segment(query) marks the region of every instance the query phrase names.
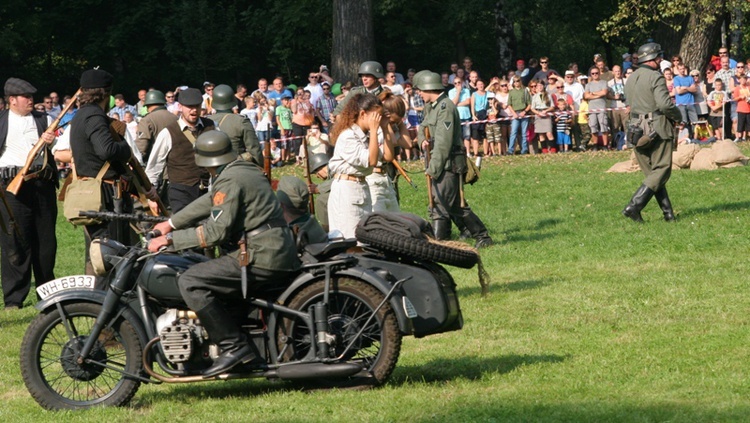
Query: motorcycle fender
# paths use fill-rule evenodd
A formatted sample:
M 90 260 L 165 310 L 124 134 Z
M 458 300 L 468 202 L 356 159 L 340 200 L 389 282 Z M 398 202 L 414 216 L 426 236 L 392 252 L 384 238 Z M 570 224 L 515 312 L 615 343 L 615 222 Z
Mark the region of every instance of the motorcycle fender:
M 73 303 L 77 302 L 82 303 L 93 303 L 103 305 L 106 297 L 106 291 L 98 290 L 73 290 L 63 292 L 48 298 L 36 304 L 35 308 L 42 312 L 51 308 L 55 308 L 57 303 Z M 120 304 L 120 307 L 126 307 L 122 314 L 133 326 L 138 336 L 142 346 L 144 346 L 148 343 L 149 339 L 141 318 L 139 314 L 132 308 Z
M 367 269 L 359 267 L 352 267 L 334 272 L 334 276 L 347 276 L 362 281 L 371 285 L 380 291 L 383 295 L 387 295 L 391 291 L 392 284 L 384 280 L 373 272 Z M 402 304 L 402 298 L 403 294 L 401 289 L 395 291 L 389 301 L 390 304 L 395 313 L 400 331 L 407 336 L 413 333 L 412 321 L 407 316 Z M 324 279 L 324 275 L 315 275 L 308 272 L 304 272 L 277 298 L 276 303 L 285 304 L 290 297 L 296 292 L 305 286 L 316 281 Z

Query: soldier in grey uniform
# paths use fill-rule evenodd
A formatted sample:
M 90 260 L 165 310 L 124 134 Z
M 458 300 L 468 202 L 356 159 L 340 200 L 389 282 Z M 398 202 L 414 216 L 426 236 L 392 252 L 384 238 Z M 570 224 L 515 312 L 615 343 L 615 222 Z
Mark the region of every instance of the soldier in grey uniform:
M 212 107 L 216 110 L 215 114 L 209 116 L 220 130 L 228 135 L 235 150 L 242 159 L 253 162 L 259 166 L 263 167 L 263 157 L 259 141 L 251 122 L 245 116 L 234 113 L 232 109 L 237 106 L 237 102 L 234 90 L 227 85 L 222 84 L 215 87 L 213 93 Z
M 434 72 L 424 73 L 420 72 L 415 77 L 415 82 L 425 103 L 423 127 L 428 128 L 432 139 L 431 156 L 426 172 L 431 178 L 434 207 L 430 211 L 436 239 L 441 240 L 450 239 L 451 227 L 451 220 L 455 222 L 460 229 L 466 228 L 475 240 L 477 249 L 494 244 L 483 222 L 470 208 L 463 197 L 463 175 L 467 172 L 466 155 L 463 145 L 459 114 L 456 107 L 444 92 L 440 75 Z M 425 142 L 425 134 L 422 130 L 419 136 Z
M 276 195 L 282 207 L 284 217 L 297 238 L 303 233 L 305 244 L 325 243 L 329 240 L 326 233 L 316 219 L 309 212 L 309 204 L 310 194 L 307 186 L 304 181 L 295 176 L 282 176 L 279 182 Z
M 315 201 L 315 210 L 317 219 L 320 223 L 326 233 L 329 231 L 328 214 L 328 201 L 331 190 L 331 185 L 333 180 L 329 178 L 328 165 L 329 158 L 326 154 L 318 153 L 310 157 L 310 171 L 323 180 L 320 184 L 314 184 L 309 187 L 310 194 L 316 194 Z
M 291 230 L 284 219 L 281 207 L 260 167 L 238 158 L 227 135 L 219 131 L 210 131 L 199 135 L 195 147 L 195 161 L 198 166 L 208 168 L 212 178 L 211 190 L 172 216 L 169 221 L 160 223 L 154 227 L 164 235 L 151 240 L 148 249 L 155 252 L 167 245 L 173 245 L 175 249 L 207 248 L 223 244 L 230 252 L 219 258 L 195 265 L 180 276 L 179 283 L 181 293 L 187 305 L 197 314 L 208 333 L 211 341 L 220 347 L 221 353 L 212 366 L 204 371 L 204 377 L 212 377 L 227 371 L 237 364 L 249 362 L 254 356 L 248 341 L 227 310 L 227 305 L 241 296 L 242 280 L 241 255 L 242 243 L 245 242 L 249 262 L 245 269 L 249 286 L 270 283 L 280 283 L 294 276 L 301 266 L 296 250 Z
M 155 90 L 151 90 L 146 93 L 144 104 L 147 109 L 147 114 L 139 121 L 137 129 L 137 137 L 135 143 L 142 156 L 144 164 L 148 162 L 148 156 L 158 134 L 171 123 L 176 122 L 178 117 L 166 109 L 166 100 L 165 96 L 161 91 Z
M 645 178 L 643 183 L 634 194 L 629 203 L 623 210 L 622 214 L 637 222 L 643 222 L 641 211 L 655 195 L 667 222 L 675 220 L 671 203 L 665 186 L 671 175 L 672 155 L 674 132 L 674 123 L 682 119 L 679 110 L 670 98 L 664 77 L 659 71 L 659 63 L 664 53 L 658 43 L 646 43 L 638 49 L 639 67 L 627 80 L 625 88 L 626 103 L 630 106 L 631 119 L 628 130 L 628 141 L 635 145 L 634 153 Z
M 358 74 L 362 81 L 362 86 L 353 87 L 345 98 L 339 102 L 333 112 L 333 117 L 338 116 L 352 97 L 358 93 L 369 93 L 377 96 L 381 94 L 384 89 L 380 83 L 378 78 L 383 78 L 384 74 L 382 65 L 378 62 L 374 61 L 365 61 L 360 66 L 358 70 Z

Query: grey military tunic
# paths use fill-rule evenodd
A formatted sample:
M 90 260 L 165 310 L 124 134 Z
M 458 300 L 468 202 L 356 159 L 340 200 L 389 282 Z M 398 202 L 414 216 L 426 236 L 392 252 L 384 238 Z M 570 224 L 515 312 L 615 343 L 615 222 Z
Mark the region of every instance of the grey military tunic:
M 231 140 L 233 148 L 238 155 L 246 161 L 250 161 L 262 167 L 263 165 L 263 158 L 260 144 L 252 124 L 249 119 L 244 116 L 225 112 L 219 112 L 208 117 L 216 123 L 219 130 L 227 134 Z

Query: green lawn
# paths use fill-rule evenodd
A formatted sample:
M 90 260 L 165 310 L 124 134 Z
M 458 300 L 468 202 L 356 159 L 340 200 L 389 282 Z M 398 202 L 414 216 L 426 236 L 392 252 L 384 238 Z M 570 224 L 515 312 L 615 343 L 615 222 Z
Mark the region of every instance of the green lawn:
M 750 417 L 749 365 L 750 294 L 744 272 L 748 266 L 749 168 L 721 169 L 710 172 L 674 171 L 669 187 L 679 222 L 668 225 L 654 201 L 643 213 L 646 224 L 637 225 L 619 214 L 642 180 L 641 174 L 606 174 L 605 169 L 628 158 L 628 153 L 591 153 L 485 159 L 480 182 L 465 191 L 473 210 L 484 220 L 497 244 L 481 253 L 492 280 L 490 296 L 481 297 L 475 270 L 449 269 L 458 283 L 465 324 L 464 330 L 420 339 L 406 338 L 397 368 L 387 386 L 369 391 L 330 390 L 304 391 L 291 384 L 257 380 L 178 385 L 143 386 L 129 407 L 60 414 L 44 411 L 29 397 L 19 374 L 18 351 L 25 328 L 36 313 L 34 308 L 0 313 L 0 419 L 7 421 L 236 421 L 291 422 L 302 421 L 546 421 L 595 422 L 618 421 L 747 421 Z M 80 273 L 82 266 L 82 234 L 63 221 L 57 226 L 60 243 L 57 275 Z M 422 174 L 413 175 L 419 191 L 401 183 L 403 209 L 426 217 L 426 191 Z M 286 168 L 274 174 L 301 173 L 300 168 Z M 416 173 L 421 165 L 415 163 L 405 166 Z

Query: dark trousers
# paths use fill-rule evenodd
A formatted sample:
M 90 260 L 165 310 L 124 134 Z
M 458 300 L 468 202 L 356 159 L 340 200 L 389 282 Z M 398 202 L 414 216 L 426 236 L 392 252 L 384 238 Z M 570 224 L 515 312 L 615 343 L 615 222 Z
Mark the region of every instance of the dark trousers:
M 666 185 L 671 175 L 672 157 L 672 150 L 673 142 L 670 140 L 664 140 L 658 137 L 646 148 L 635 148 L 635 156 L 645 177 L 643 184 L 650 188 L 652 191 L 656 192 Z
M 459 191 L 460 183 L 459 174 L 447 171 L 444 171 L 440 177 L 433 180 L 433 200 L 434 206 L 430 213 L 432 220 L 451 220 L 457 223 L 462 219 L 462 210 Z
M 172 213 L 176 213 L 207 192 L 207 189 L 201 189 L 200 184 L 190 185 L 179 184 L 179 183 L 170 182 L 168 194 Z
M 17 197 L 6 191 L 8 181 L 3 181 L 0 188 L 3 189 L 21 235 L 19 239 L 13 228 L 9 227 L 10 235 L 0 231 L 0 256 L 2 284 L 5 306 L 21 306 L 30 291 L 32 270 L 36 286 L 55 279 L 54 272 L 57 244 L 55 229 L 57 216 L 57 207 L 56 188 L 53 181 L 30 180 L 23 183 Z M 7 227 L 9 219 L 6 209 L 0 205 L 0 214 Z
M 216 300 L 220 300 L 226 304 L 235 302 L 242 298 L 241 281 L 241 271 L 236 254 L 228 254 L 219 258 L 194 265 L 178 277 L 178 284 L 182 296 L 189 308 L 193 310 L 201 310 Z M 248 280 L 248 297 L 252 296 L 253 291 L 257 292 L 259 288 L 268 284 L 276 284 L 281 285 L 295 275 L 298 272 L 279 272 L 260 269 L 249 266 L 247 270 Z

